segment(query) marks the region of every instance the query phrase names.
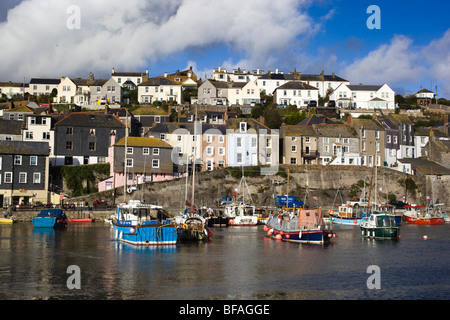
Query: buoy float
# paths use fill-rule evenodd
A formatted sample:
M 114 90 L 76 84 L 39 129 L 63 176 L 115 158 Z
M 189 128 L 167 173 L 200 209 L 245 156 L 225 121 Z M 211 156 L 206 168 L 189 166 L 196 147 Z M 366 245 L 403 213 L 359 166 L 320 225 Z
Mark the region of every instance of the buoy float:
M 234 219 L 230 219 L 229 222 L 229 224 L 234 224 Z
M 280 235 L 283 236 L 284 234 L 284 232 L 282 231 L 280 231 Z
M 284 236 L 288 239 L 291 237 L 289 236 L 291 235 L 287 234 Z
M 212 232 L 208 232 L 209 239 L 210 238 L 214 237 L 213 236 L 213 233 Z
M 282 239 L 282 235 L 281 234 L 277 234 L 275 238 L 277 239 L 275 240 L 281 240 Z
M 136 232 L 135 228 L 130 228 L 130 233 L 134 234 Z
M 333 235 L 330 233 L 329 235 L 328 233 L 328 236 L 330 239 Z
M 266 225 L 264 225 L 264 230 L 266 233 L 269 229 L 270 228 Z
M 423 238 L 425 240 L 427 240 L 428 236 L 427 238 L 427 235 L 424 235 Z

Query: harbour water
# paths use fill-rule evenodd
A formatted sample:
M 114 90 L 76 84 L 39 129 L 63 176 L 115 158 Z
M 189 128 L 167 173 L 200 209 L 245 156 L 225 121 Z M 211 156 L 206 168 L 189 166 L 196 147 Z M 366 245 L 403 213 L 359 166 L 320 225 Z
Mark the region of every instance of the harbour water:
M 263 226 L 247 227 L 213 228 L 213 239 L 205 243 L 188 243 L 167 247 L 136 247 L 115 241 L 109 224 L 99 222 L 84 224 L 69 223 L 65 230 L 54 230 L 34 229 L 31 223 L 22 222 L 11 225 L 0 225 L 0 300 L 24 300 L 45 299 L 68 300 L 241 300 L 363 300 L 447 300 L 450 296 L 450 223 L 439 226 L 425 226 L 401 224 L 401 240 L 369 240 L 361 237 L 360 229 L 356 227 L 334 226 L 337 236 L 332 244 L 327 246 L 287 243 L 266 238 Z M 80 271 L 80 289 L 69 289 L 68 280 L 72 273 L 67 271 L 69 266 L 78 266 Z M 379 289 L 370 289 L 367 284 L 372 274 L 368 269 L 370 265 L 379 267 Z

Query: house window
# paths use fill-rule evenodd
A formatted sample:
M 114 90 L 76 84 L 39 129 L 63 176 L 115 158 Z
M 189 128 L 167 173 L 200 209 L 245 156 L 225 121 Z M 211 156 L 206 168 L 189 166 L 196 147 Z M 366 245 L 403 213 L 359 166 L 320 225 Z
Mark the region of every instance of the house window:
M 223 143 L 224 141 L 224 136 L 219 136 L 219 143 Z
M 37 156 L 30 156 L 30 166 L 37 166 L 38 159 Z
M 30 117 L 30 124 L 36 124 L 36 117 Z
M 14 165 L 21 165 L 22 163 L 22 156 L 20 155 L 15 155 L 14 158 Z
M 91 136 L 95 136 L 95 129 L 91 128 L 90 131 L 90 133 L 89 133 Z
M 29 131 L 26 131 L 25 134 L 25 138 L 28 139 L 33 139 L 33 132 Z
M 126 154 L 133 154 L 133 147 L 127 147 Z
M 296 145 L 292 145 L 291 148 L 291 152 L 297 152 L 297 146 Z
M 218 154 L 223 156 L 225 153 L 225 148 L 221 147 L 218 149 Z
M 256 137 L 252 137 L 252 141 L 251 145 L 252 147 L 256 147 L 257 145 L 257 141 Z
M 393 143 L 396 144 L 397 144 L 397 136 L 393 136 Z
M 218 162 L 219 168 L 223 168 L 225 165 L 225 164 L 224 160 L 219 160 Z
M 36 172 L 34 173 L 33 174 L 33 183 L 36 184 L 41 183 L 41 173 Z
M 154 116 L 154 122 L 156 123 L 160 123 L 161 121 L 161 120 L 160 116 Z
M 294 164 L 293 165 L 297 164 L 296 158 L 290 158 L 290 164 Z
M 242 138 L 238 137 L 237 140 L 237 147 L 241 147 L 242 145 Z
M 71 141 L 66 141 L 66 150 L 73 150 L 73 142 Z
M 66 134 L 69 135 L 73 135 L 73 128 L 71 127 L 67 127 L 66 130 Z
M 158 148 L 153 148 L 152 150 L 152 154 L 155 155 L 160 155 L 160 149 Z
M 5 172 L 4 175 L 4 183 L 12 183 L 12 180 L 13 176 L 12 172 Z
M 42 137 L 43 140 L 50 140 L 50 132 L 43 132 Z
M 237 163 L 242 163 L 242 153 L 237 153 Z
M 164 141 L 165 141 L 166 137 L 164 133 L 161 133 L 160 135 L 160 139 Z
M 391 143 L 391 135 L 387 135 L 386 137 L 387 143 Z
M 133 167 L 133 159 L 127 159 L 126 162 L 126 167 Z
M 240 132 L 246 132 L 247 130 L 247 123 L 245 122 L 240 122 Z
M 152 168 L 159 168 L 160 166 L 160 160 L 158 159 L 153 159 L 152 162 Z
M 365 138 L 365 129 L 362 128 L 361 131 L 361 137 L 364 138 Z
M 207 147 L 206 150 L 207 155 L 213 155 L 213 149 L 214 151 L 213 147 Z
M 89 142 L 89 151 L 95 151 L 96 149 L 96 143 L 94 142 Z
M 143 155 L 149 155 L 150 153 L 150 148 L 143 148 Z
M 21 184 L 27 183 L 27 173 L 23 172 L 20 172 L 19 175 L 19 183 L 23 183 Z

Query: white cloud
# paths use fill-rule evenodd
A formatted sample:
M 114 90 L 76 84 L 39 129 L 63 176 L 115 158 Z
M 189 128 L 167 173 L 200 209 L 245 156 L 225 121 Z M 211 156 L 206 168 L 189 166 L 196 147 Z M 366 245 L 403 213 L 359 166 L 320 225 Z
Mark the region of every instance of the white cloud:
M 363 58 L 355 60 L 344 68 L 342 74 L 353 83 L 376 84 L 388 83 L 391 87 L 394 86 L 409 87 L 412 91 L 417 90 L 423 85 L 427 87 L 430 82 L 439 84 L 440 97 L 443 96 L 450 100 L 450 28 L 442 37 L 422 46 L 413 46 L 413 40 L 407 37 L 399 35 L 393 37 L 389 44 L 382 45 L 372 51 Z
M 257 0 L 240 1 L 236 0 L 145 0 L 28 0 L 21 3 L 8 12 L 7 20 L 0 24 L 3 48 L 0 52 L 0 73 L 5 80 L 15 80 L 34 77 L 57 77 L 65 75 L 85 77 L 90 72 L 108 74 L 112 67 L 122 70 L 141 70 L 146 68 L 149 61 L 157 62 L 162 57 L 193 47 L 207 47 L 218 43 L 227 45 L 231 50 L 242 53 L 249 64 L 256 65 L 271 59 L 272 55 L 288 46 L 300 35 L 307 35 L 317 28 L 309 16 L 300 10 L 309 5 L 309 0 L 287 0 L 283 1 Z M 67 8 L 73 5 L 80 7 L 80 28 L 71 30 L 67 26 L 68 20 L 73 20 L 72 14 L 67 12 Z
M 343 75 L 352 82 L 370 84 L 381 84 L 386 82 L 393 83 L 414 81 L 414 79 L 418 79 L 425 70 L 422 65 L 417 63 L 419 55 L 412 49 L 412 40 L 404 36 L 394 36 L 389 44 L 385 44 L 372 51 L 365 57 L 361 59 L 357 59 L 343 70 Z

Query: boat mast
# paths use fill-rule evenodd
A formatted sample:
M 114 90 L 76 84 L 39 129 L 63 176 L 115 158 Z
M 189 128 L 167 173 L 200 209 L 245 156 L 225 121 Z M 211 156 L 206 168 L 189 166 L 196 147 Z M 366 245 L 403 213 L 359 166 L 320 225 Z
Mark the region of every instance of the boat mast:
M 126 112 L 126 124 L 125 139 L 124 158 L 124 202 L 126 202 L 127 184 L 127 147 L 128 129 L 128 112 Z
M 191 205 L 191 209 L 190 211 L 193 216 L 194 210 L 194 205 L 195 185 L 195 170 L 196 172 L 195 164 L 196 160 L 197 140 L 197 129 L 196 131 L 197 125 L 197 106 L 195 111 L 194 126 L 194 144 L 193 161 L 193 165 L 192 184 Z

